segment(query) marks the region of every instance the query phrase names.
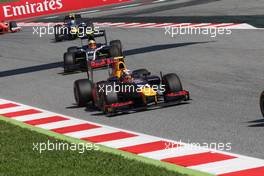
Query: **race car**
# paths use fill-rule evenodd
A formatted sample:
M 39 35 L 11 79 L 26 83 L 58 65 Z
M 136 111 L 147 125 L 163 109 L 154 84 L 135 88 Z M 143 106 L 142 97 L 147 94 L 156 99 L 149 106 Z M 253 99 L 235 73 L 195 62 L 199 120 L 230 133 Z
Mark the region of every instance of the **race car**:
M 91 105 L 104 113 L 108 116 L 112 116 L 121 113 L 127 113 L 140 110 L 144 110 L 153 107 L 160 107 L 169 106 L 181 103 L 181 102 L 190 100 L 189 91 L 183 90 L 181 82 L 177 74 L 173 73 L 165 74 L 160 73 L 161 76 L 153 75 L 146 69 L 139 69 L 132 71 L 127 70 L 125 63 L 121 60 L 123 58 L 115 57 L 112 69 L 109 66 L 109 77 L 107 80 L 94 83 L 93 78 L 93 69 L 88 68 L 88 79 L 82 79 L 74 81 L 74 95 L 76 103 L 79 107 L 87 106 Z
M 64 65 L 64 72 L 67 73 L 77 71 L 86 71 L 87 67 L 87 64 L 91 65 L 91 69 L 104 68 L 113 63 L 113 58 L 119 56 L 123 56 L 121 40 L 114 40 L 109 42 L 111 43 L 108 44 L 105 30 L 99 30 L 95 32 L 92 32 L 88 35 L 82 38 L 80 38 L 81 42 L 81 47 L 74 46 L 67 49 L 67 52 L 65 52 L 63 57 Z M 102 43 L 98 43 L 94 40 L 99 37 L 103 37 L 104 42 Z M 88 40 L 88 44 L 84 44 L 86 40 L 87 42 Z
M 21 30 L 21 27 L 18 27 L 16 22 L 12 21 L 10 22 L 0 22 L 0 34 L 11 32 L 12 33 L 17 32 Z
M 260 96 L 260 107 L 263 118 L 264 116 L 264 91 L 263 91 Z
M 92 22 L 89 20 L 84 20 L 81 16 L 80 14 L 71 14 L 66 16 L 65 16 L 63 24 L 58 24 L 54 26 L 54 29 L 55 41 L 58 42 L 65 40 L 73 40 L 81 36 L 85 35 L 86 31 L 90 31 L 94 30 L 94 26 Z

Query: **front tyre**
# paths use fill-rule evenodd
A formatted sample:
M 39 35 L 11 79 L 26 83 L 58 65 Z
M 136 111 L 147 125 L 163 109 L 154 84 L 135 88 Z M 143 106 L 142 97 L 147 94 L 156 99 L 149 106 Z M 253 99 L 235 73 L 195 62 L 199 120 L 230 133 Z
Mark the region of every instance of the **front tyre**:
M 20 30 L 20 26 L 19 28 L 17 24 L 15 21 L 11 21 L 10 23 L 9 21 L 9 29 L 12 33 L 17 32 Z
M 74 95 L 76 103 L 79 107 L 83 107 L 84 106 L 91 101 L 92 101 L 92 89 L 93 85 L 91 81 L 87 79 L 82 79 L 74 82 Z
M 120 40 L 114 40 L 110 41 L 110 46 L 116 46 L 118 49 L 121 55 L 123 55 L 123 49 L 122 44 Z
M 181 82 L 177 74 L 173 73 L 171 73 L 164 75 L 162 78 L 162 82 L 165 87 L 165 94 L 172 93 L 176 93 L 183 90 Z
M 110 107 L 107 106 L 111 106 L 111 105 L 119 102 L 118 98 L 118 94 L 117 93 L 114 89 L 114 86 L 110 84 L 105 84 L 106 88 L 107 86 L 109 91 L 109 86 L 111 86 L 111 87 L 110 91 L 104 92 L 105 93 L 101 95 L 102 107 L 103 112 L 107 114 L 108 115 L 116 112 L 115 111 L 115 110 Z
M 181 82 L 178 76 L 174 73 L 169 73 L 171 74 L 167 74 L 162 77 L 162 83 L 164 87 L 164 91 L 163 93 L 164 97 L 164 101 L 167 102 L 174 100 L 169 97 L 166 96 L 171 93 L 175 93 L 179 92 L 183 90 Z
M 76 61 L 75 54 L 70 52 L 66 52 L 65 54 L 64 52 L 64 71 L 65 73 L 74 71 L 73 67 L 76 63 Z
M 110 56 L 113 57 L 119 57 L 123 55 L 122 51 L 119 49 L 117 45 L 111 45 L 109 52 Z
M 264 116 L 264 91 L 263 91 L 260 96 L 260 107 L 263 118 Z
M 55 25 L 54 28 L 54 33 L 55 41 L 58 42 L 62 41 L 64 39 L 64 35 L 61 34 L 61 27 L 63 26 L 59 25 Z

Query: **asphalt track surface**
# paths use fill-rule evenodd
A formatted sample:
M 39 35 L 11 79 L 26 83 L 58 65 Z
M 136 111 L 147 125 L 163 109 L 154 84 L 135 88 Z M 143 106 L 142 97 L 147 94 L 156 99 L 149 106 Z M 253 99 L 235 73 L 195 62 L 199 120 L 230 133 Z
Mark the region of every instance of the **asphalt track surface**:
M 196 35 L 177 36 L 175 39 L 164 35 L 164 29 L 106 29 L 109 39 L 122 39 L 125 50 L 127 65 L 131 70 L 144 67 L 157 74 L 162 70 L 164 73 L 175 72 L 181 77 L 184 88 L 190 91 L 192 99 L 191 103 L 167 108 L 122 115 L 108 118 L 98 112 L 91 109 L 77 108 L 74 103 L 73 92 L 73 82 L 78 79 L 86 77 L 85 73 L 79 73 L 68 75 L 61 74 L 63 70 L 61 66 L 62 56 L 67 47 L 80 44 L 78 40 L 58 43 L 54 43 L 53 36 L 47 36 L 40 38 L 36 35 L 32 35 L 34 29 L 27 27 L 21 33 L 2 35 L 0 42 L 0 78 L 0 97 L 39 107 L 52 111 L 112 126 L 185 142 L 232 143 L 232 152 L 257 157 L 264 158 L 263 139 L 264 120 L 261 116 L 258 103 L 260 94 L 264 87 L 263 58 L 264 53 L 263 46 L 264 39 L 262 30 L 234 30 L 232 35 L 213 38 L 208 36 Z M 98 71 L 96 76 L 99 80 L 105 78 L 105 71 Z
M 263 15 L 263 10 L 264 4 L 262 0 L 253 0 L 249 1 L 245 0 L 176 0 L 154 1 L 150 0 L 144 1 L 136 0 L 138 1 L 132 1 L 133 7 L 120 9 L 111 11 L 109 9 L 104 13 L 94 13 L 98 16 L 95 17 L 112 15 L 121 16 L 152 16 L 158 16 L 156 17 L 165 16 L 176 16 L 174 17 L 181 16 L 211 16 L 222 15 L 220 16 L 227 15 L 229 16 L 234 15 Z
M 193 23 L 247 23 L 260 28 L 264 28 L 264 17 L 263 12 L 264 4 L 264 0 L 253 0 L 249 1 L 245 0 L 142 0 L 133 0 L 128 2 L 105 7 L 100 7 L 86 10 L 84 9 L 80 11 L 80 12 L 84 18 L 90 18 L 97 22 L 150 22 L 154 23 L 158 22 L 169 23 L 171 22 L 182 23 L 186 22 Z M 43 17 L 36 20 L 38 21 L 53 22 L 62 21 L 65 15 L 55 15 L 47 18 Z
M 134 131 L 186 142 L 203 143 L 233 143 L 231 152 L 258 157 L 264 159 L 263 136 L 264 121 L 261 116 L 258 103 L 260 94 L 264 87 L 263 59 L 264 51 L 263 43 L 264 39 L 262 30 L 233 30 L 232 35 L 213 37 L 198 35 L 186 35 L 173 38 L 164 35 L 164 29 L 120 29 L 114 28 L 106 29 L 109 39 L 121 39 L 125 49 L 127 65 L 131 70 L 144 67 L 148 68 L 153 73 L 158 74 L 161 69 L 164 73 L 175 72 L 181 77 L 184 88 L 190 91 L 192 100 L 187 104 L 166 108 L 129 114 L 108 118 L 98 112 L 91 109 L 77 108 L 74 103 L 73 92 L 73 82 L 78 79 L 85 78 L 85 73 L 79 73 L 68 75 L 62 75 L 62 56 L 68 46 L 79 45 L 79 40 L 58 43 L 54 43 L 52 35 L 40 38 L 36 35 L 32 35 L 34 29 L 27 27 L 20 33 L 0 35 L 0 97 L 83 119 Z M 209 17 L 213 15 L 225 16 L 256 15 L 263 15 L 262 11 L 264 3 L 260 1 L 222 0 L 207 0 L 195 1 L 179 0 L 162 2 L 155 4 L 147 3 L 136 7 L 132 7 L 93 13 L 84 14 L 83 17 L 121 17 L 142 17 L 191 16 L 195 15 Z M 99 79 L 105 79 L 105 71 L 97 73 Z M 133 1 L 134 4 L 140 1 Z M 47 19 L 51 21 L 55 19 Z
M 159 17 L 166 16 L 172 16 L 176 17 L 181 16 L 220 16 L 227 15 L 225 16 L 246 15 L 263 15 L 263 10 L 264 4 L 262 0 L 250 0 L 252 1 L 244 0 L 133 0 L 129 3 L 114 5 L 112 9 L 112 7 L 104 7 L 94 8 L 100 11 L 92 11 L 95 9 L 89 9 L 87 16 L 98 17 L 103 17 L 116 16 L 120 17 L 127 16 L 134 16 L 132 17 L 141 16 L 155 16 Z

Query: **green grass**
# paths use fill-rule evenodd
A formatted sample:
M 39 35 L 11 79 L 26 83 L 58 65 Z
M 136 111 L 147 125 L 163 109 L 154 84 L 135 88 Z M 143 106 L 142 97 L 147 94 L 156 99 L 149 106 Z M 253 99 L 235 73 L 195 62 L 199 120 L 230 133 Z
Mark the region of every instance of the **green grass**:
M 65 176 L 70 175 L 76 175 L 80 176 L 84 175 L 103 176 L 105 175 L 110 176 L 112 175 L 117 176 L 132 176 L 143 175 L 156 176 L 160 175 L 165 176 L 209 176 L 209 174 L 198 172 L 188 169 L 170 164 L 165 163 L 145 158 L 125 152 L 120 151 L 101 146 L 99 151 L 87 151 L 82 154 L 75 151 L 67 151 L 63 150 L 57 151 L 45 151 L 41 154 L 37 151 L 33 149 L 33 143 L 50 141 L 56 143 L 62 142 L 79 143 L 83 141 L 34 127 L 9 119 L 0 116 L 0 176 L 11 176 L 15 175 L 24 176 L 22 175 L 28 176 L 32 175 L 36 176 L 49 175 L 61 175 Z M 186 173 L 184 175 L 177 172 Z
M 10 2 L 19 1 L 17 0 L 0 0 L 0 4 L 3 3 Z

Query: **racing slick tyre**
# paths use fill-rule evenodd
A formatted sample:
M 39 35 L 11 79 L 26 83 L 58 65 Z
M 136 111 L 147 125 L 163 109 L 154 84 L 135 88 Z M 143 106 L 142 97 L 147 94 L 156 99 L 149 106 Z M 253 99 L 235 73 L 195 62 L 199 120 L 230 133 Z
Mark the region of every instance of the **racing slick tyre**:
M 64 53 L 64 72 L 71 72 L 75 70 L 73 67 L 75 65 L 76 61 L 75 54 L 73 53 L 68 52 Z
M 133 71 L 132 73 L 133 77 L 137 77 L 138 78 L 143 77 L 150 74 L 150 73 L 147 69 L 143 68 L 144 69 L 138 69 Z
M 74 82 L 74 94 L 75 100 L 76 102 L 79 107 L 83 107 L 84 106 L 91 101 L 92 101 L 92 90 L 93 84 L 90 80 L 86 79 L 81 79 Z
M 67 52 L 72 53 L 74 53 L 78 51 L 78 47 L 76 46 L 72 46 L 74 47 L 69 47 L 67 50 Z
M 263 118 L 264 116 L 264 90 L 261 94 L 260 99 L 260 107 Z
M 92 30 L 94 30 L 94 25 L 92 21 L 90 20 L 89 19 L 86 23 L 87 27 Z
M 122 44 L 120 40 L 112 40 L 114 41 L 110 41 L 110 46 L 115 46 L 113 45 L 117 46 L 117 48 L 121 51 L 119 52 L 123 53 L 122 50 L 123 52 L 122 45 Z
M 170 93 L 176 93 L 183 90 L 181 82 L 178 76 L 174 73 L 169 73 L 171 74 L 167 74 L 162 77 L 162 83 L 165 87 L 164 88 L 165 90 L 164 95 L 166 95 Z M 164 96 L 164 100 L 167 101 L 168 101 L 170 100 L 165 97 L 167 96 Z
M 71 34 L 71 32 L 67 33 L 69 34 L 65 34 L 65 38 L 68 40 L 75 40 L 77 38 L 77 34 Z
M 82 18 L 81 14 L 75 14 L 75 18 L 78 19 L 82 19 Z
M 107 106 L 105 105 L 110 105 L 116 103 L 118 103 L 118 95 L 116 91 L 114 90 L 114 86 L 110 84 L 104 84 L 107 86 L 105 87 L 112 86 L 111 91 L 108 91 L 103 94 L 102 93 L 101 99 L 102 97 L 102 108 L 103 112 L 107 114 L 108 115 L 115 113 L 115 111 L 105 107 Z
M 18 27 L 16 22 L 15 21 L 11 21 L 10 23 L 9 21 L 9 30 L 12 32 L 16 31 L 13 29 Z
M 112 45 L 109 52 L 111 57 L 118 57 L 123 55 L 121 51 L 120 50 L 117 45 Z
M 58 42 L 62 41 L 64 39 L 64 35 L 61 35 L 61 28 L 60 30 L 61 26 L 62 25 L 55 25 L 54 27 L 54 31 L 55 41 Z

